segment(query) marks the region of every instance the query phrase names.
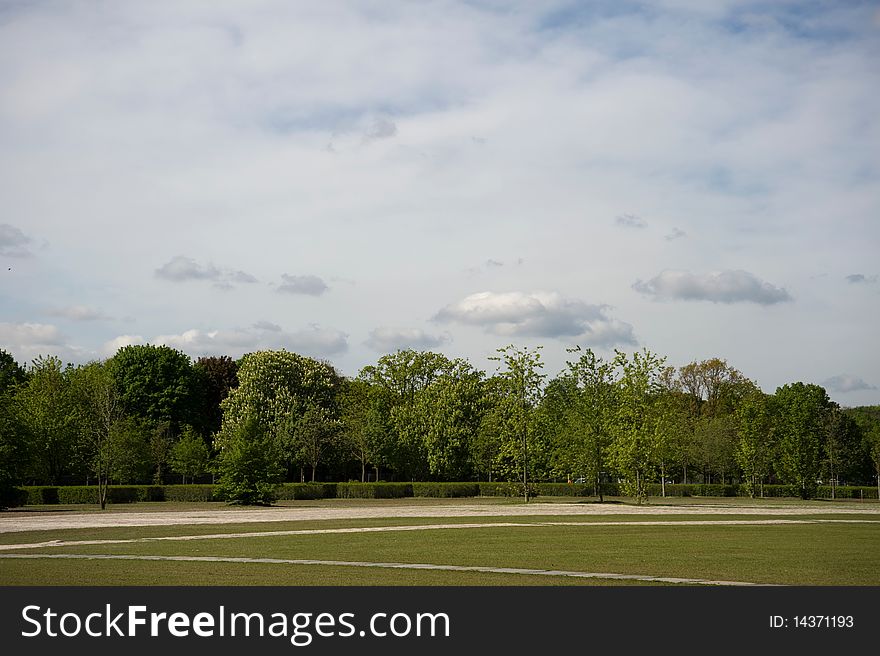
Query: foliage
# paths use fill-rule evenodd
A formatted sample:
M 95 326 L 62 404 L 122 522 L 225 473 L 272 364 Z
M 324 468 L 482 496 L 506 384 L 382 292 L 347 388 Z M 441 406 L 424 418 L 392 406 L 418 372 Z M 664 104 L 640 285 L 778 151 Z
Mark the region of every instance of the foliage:
M 213 434 L 220 430 L 222 422 L 222 412 L 221 403 L 238 384 L 238 363 L 228 356 L 199 357 L 194 366 L 194 371 L 201 389 L 201 404 L 198 417 L 194 418 L 195 424 L 206 434 Z
M 540 355 L 540 347 L 533 351 L 525 347 L 519 348 L 512 345 L 497 350 L 500 355 L 489 359 L 499 362 L 498 376 L 502 382 L 499 407 L 501 421 L 505 431 L 502 435 L 501 452 L 518 472 L 522 485 L 521 492 L 528 503 L 532 489 L 529 483 L 529 474 L 533 464 L 530 460 L 530 451 L 534 452 L 538 446 L 538 425 L 536 411 L 542 398 L 542 382 L 545 376 L 539 372 L 543 367 Z
M 197 434 L 191 427 L 185 427 L 180 438 L 171 449 L 170 462 L 173 471 L 183 476 L 183 484 L 189 478 L 191 483 L 197 477 L 207 473 L 210 459 L 210 453 L 202 437 Z
M 189 357 L 181 352 L 166 346 L 142 345 L 133 345 L 120 348 L 114 356 L 107 361 L 108 370 L 113 379 L 122 411 L 127 415 L 135 416 L 153 423 L 169 422 L 175 435 L 183 424 L 193 424 L 200 402 L 198 380 Z
M 369 483 L 350 482 L 336 484 L 336 492 L 337 498 L 401 498 L 413 496 L 413 487 L 411 483 L 387 483 L 381 482 Z
M 773 438 L 771 432 L 771 419 L 768 408 L 767 398 L 760 390 L 756 389 L 742 400 L 735 413 L 738 426 L 738 439 L 736 447 L 736 459 L 743 472 L 748 495 L 753 498 L 759 493 L 764 479 L 770 472 L 773 453 Z
M 269 505 L 275 498 L 275 485 L 281 481 L 283 471 L 277 442 L 257 417 L 245 417 L 240 423 L 226 428 L 217 438 L 217 445 L 219 452 L 217 464 L 218 477 L 217 496 L 232 503 L 247 505 Z
M 413 496 L 418 497 L 447 498 L 470 497 L 475 497 L 480 496 L 480 483 L 441 482 L 412 482 Z
M 778 388 L 774 397 L 773 427 L 778 440 L 778 457 L 776 463 L 778 474 L 782 480 L 799 491 L 800 496 L 806 500 L 815 494 L 819 472 L 819 461 L 826 414 L 830 408 L 830 402 L 824 389 L 816 385 L 798 382 Z
M 640 504 L 647 499 L 647 484 L 654 474 L 657 448 L 655 424 L 657 413 L 657 400 L 662 390 L 660 377 L 665 359 L 659 357 L 646 349 L 629 357 L 625 353 L 617 352 L 614 365 L 620 369 L 616 414 L 614 422 L 614 443 L 612 449 L 613 462 L 624 478 L 626 491 Z

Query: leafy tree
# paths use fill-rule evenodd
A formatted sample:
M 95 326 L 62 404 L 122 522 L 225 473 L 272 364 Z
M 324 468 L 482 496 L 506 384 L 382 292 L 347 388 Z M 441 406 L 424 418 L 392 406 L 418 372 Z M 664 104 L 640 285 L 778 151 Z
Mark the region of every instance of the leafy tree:
M 39 357 L 31 363 L 26 383 L 15 386 L 14 406 L 20 424 L 30 438 L 36 477 L 40 480 L 55 485 L 63 482 L 76 472 L 77 456 L 76 446 L 77 428 L 70 382 L 72 368 L 63 366 L 58 357 Z
M 449 369 L 436 378 L 419 396 L 415 406 L 417 415 L 423 419 L 423 437 L 428 465 L 432 475 L 449 480 L 462 480 L 470 476 L 470 438 L 480 427 L 482 408 L 481 372 L 476 372 L 465 360 L 455 360 Z
M 362 369 L 358 377 L 377 389 L 372 399 L 374 405 L 373 414 L 374 418 L 385 423 L 382 451 L 384 459 L 401 478 L 424 478 L 430 470 L 424 435 L 427 418 L 423 412 L 424 406 L 419 406 L 419 397 L 440 376 L 454 367 L 454 363 L 440 353 L 401 350 L 395 353 L 382 356 L 375 366 L 369 366 Z
M 774 448 L 771 430 L 771 418 L 768 407 L 767 396 L 755 387 L 752 393 L 744 398 L 736 410 L 738 437 L 736 448 L 736 459 L 743 472 L 746 488 L 750 497 L 754 498 L 759 492 L 763 498 L 763 481 L 770 472 Z
M 505 380 L 496 375 L 485 379 L 481 386 L 482 391 L 481 402 L 482 411 L 479 425 L 470 441 L 469 448 L 470 459 L 473 467 L 477 472 L 479 480 L 493 481 L 493 476 L 500 468 L 502 445 L 506 431 L 505 425 L 504 396 Z
M 291 425 L 292 437 L 305 463 L 311 467 L 311 481 L 315 482 L 317 467 L 331 448 L 336 444 L 341 428 L 341 422 L 326 408 L 310 404 L 296 421 Z
M 567 432 L 571 437 L 569 444 L 573 464 L 577 464 L 576 471 L 587 474 L 593 482 L 596 493 L 603 501 L 602 476 L 611 439 L 616 397 L 616 389 L 614 377 L 614 364 L 596 356 L 590 348 L 583 352 L 579 346 L 568 352 L 581 354 L 577 361 L 567 363 L 568 371 L 564 374 L 570 393 L 566 395 L 568 402 L 564 419 Z
M 170 461 L 172 470 L 182 476 L 182 481 L 185 485 L 188 477 L 191 483 L 197 477 L 207 473 L 210 459 L 210 453 L 202 437 L 197 434 L 191 427 L 185 427 L 180 438 L 171 448 Z
M 377 421 L 374 398 L 376 391 L 368 382 L 358 379 L 346 381 L 340 400 L 341 434 L 341 441 L 345 448 L 361 465 L 361 482 L 366 481 L 367 464 L 372 464 L 377 467 L 381 459 L 380 450 L 382 430 L 382 422 Z
M 806 500 L 815 494 L 818 477 L 823 434 L 825 429 L 825 418 L 830 408 L 830 401 L 824 388 L 811 384 L 797 382 L 777 388 L 774 399 L 773 425 L 778 441 L 777 469 L 781 478 L 801 495 Z
M 106 363 L 93 362 L 74 370 L 72 385 L 73 395 L 76 401 L 76 415 L 79 432 L 80 447 L 87 457 L 92 472 L 97 478 L 99 503 L 102 510 L 106 507 L 108 490 L 111 477 L 117 472 L 116 461 L 118 457 L 117 424 L 123 420 L 121 403 L 112 372 Z
M 856 422 L 862 437 L 862 449 L 868 456 L 873 466 L 875 479 L 878 489 L 878 498 L 880 498 L 880 406 L 864 406 L 850 409 L 845 412 Z
M 500 407 L 507 430 L 501 450 L 507 449 L 509 455 L 519 470 L 525 502 L 528 503 L 531 495 L 529 480 L 530 464 L 530 450 L 535 451 L 537 434 L 536 410 L 542 398 L 542 382 L 546 375 L 539 373 L 543 366 L 540 355 L 540 347 L 533 351 L 525 347 L 519 348 L 512 345 L 497 350 L 500 355 L 489 359 L 500 362 L 498 375 L 504 382 L 501 389 L 502 394 Z
M 193 366 L 198 380 L 202 388 L 202 401 L 199 416 L 196 420 L 198 426 L 207 434 L 212 434 L 220 430 L 223 416 L 221 404 L 233 389 L 238 386 L 238 362 L 227 356 L 200 357 Z
M 26 371 L 16 361 L 11 354 L 0 348 L 0 396 L 13 393 L 15 386 L 24 383 L 26 379 Z
M 644 349 L 641 353 L 635 352 L 630 359 L 625 353 L 617 352 L 615 364 L 620 370 L 617 412 L 615 419 L 615 437 L 612 452 L 617 469 L 625 476 L 625 488 L 640 504 L 647 500 L 647 484 L 654 472 L 657 433 L 655 429 L 656 401 L 662 390 L 661 374 L 665 360 Z
M 147 422 L 137 417 L 123 417 L 113 423 L 111 430 L 110 439 L 106 446 L 111 452 L 109 459 L 109 478 L 121 484 L 140 483 L 148 479 L 152 468 L 152 461 L 150 447 L 151 428 Z
M 11 391 L 7 390 L 0 391 L 0 509 L 16 505 L 15 486 L 21 483 L 28 467 L 30 455 L 29 446 L 25 437 L 25 432 L 13 407 L 11 397 Z
M 117 389 L 122 410 L 127 415 L 139 417 L 155 424 L 168 421 L 175 436 L 182 425 L 193 423 L 200 401 L 198 380 L 188 355 L 166 346 L 140 345 L 122 347 L 107 363 Z
M 237 424 L 227 424 L 218 436 L 216 441 L 219 451 L 217 461 L 218 481 L 217 490 L 219 495 L 231 503 L 246 505 L 267 505 L 274 501 L 276 486 L 281 480 L 283 473 L 277 441 L 267 428 L 254 416 L 245 416 Z

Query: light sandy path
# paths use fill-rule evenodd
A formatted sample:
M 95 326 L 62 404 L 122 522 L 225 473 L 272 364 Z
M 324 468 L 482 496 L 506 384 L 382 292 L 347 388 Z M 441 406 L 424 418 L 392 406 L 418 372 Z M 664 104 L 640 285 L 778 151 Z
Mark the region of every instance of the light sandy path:
M 609 504 L 532 503 L 528 505 L 457 505 L 417 506 L 393 505 L 345 507 L 286 507 L 184 511 L 88 513 L 43 513 L 27 516 L 8 515 L 0 517 L 0 533 L 28 531 L 87 528 L 220 524 L 236 524 L 270 522 L 356 519 L 470 517 L 577 516 L 604 515 L 749 515 L 790 516 L 816 514 L 880 514 L 880 506 L 872 504 L 864 507 L 766 506 L 658 505 L 636 506 Z
M 210 562 L 262 564 L 307 565 L 376 568 L 430 570 L 528 575 L 536 576 L 618 580 L 626 580 L 672 584 L 708 585 L 715 586 L 742 586 L 773 585 L 748 582 L 627 574 L 514 568 L 413 563 L 395 563 L 293 559 L 197 556 L 156 556 L 110 555 L 54 554 L 0 554 L 0 559 L 60 559 L 150 561 Z
M 462 529 L 558 527 L 599 527 L 606 528 L 624 526 L 665 526 L 670 527 L 693 526 L 756 526 L 767 525 L 830 524 L 880 524 L 880 520 L 846 519 L 774 519 L 761 520 L 708 520 L 591 522 L 587 521 L 569 522 L 508 522 L 396 525 L 385 526 L 243 532 L 130 538 L 75 540 L 52 540 L 32 543 L 0 544 L 0 552 L 50 547 L 91 546 L 145 543 L 152 542 L 185 541 L 250 538 L 257 537 L 301 536 L 308 535 L 423 531 L 427 530 Z

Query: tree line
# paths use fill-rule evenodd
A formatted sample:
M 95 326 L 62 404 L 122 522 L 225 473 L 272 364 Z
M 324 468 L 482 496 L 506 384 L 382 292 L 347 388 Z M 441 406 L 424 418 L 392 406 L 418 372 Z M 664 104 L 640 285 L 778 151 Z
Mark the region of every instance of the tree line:
M 286 480 L 511 481 L 528 499 L 533 481 L 586 481 L 601 498 L 604 484 L 615 482 L 640 501 L 654 483 L 738 483 L 756 497 L 766 483 L 785 483 L 804 499 L 814 495 L 818 484 L 877 484 L 880 492 L 880 406 L 841 409 L 820 386 L 795 381 L 768 394 L 722 359 L 714 358 L 674 368 L 648 349 L 602 358 L 589 349 L 570 348 L 567 366 L 551 379 L 544 372 L 541 350 L 510 346 L 497 350 L 496 370 L 488 375 L 463 359 L 451 359 L 439 353 L 404 350 L 383 356 L 352 379 L 340 375 L 331 364 L 283 350 L 250 353 L 237 360 L 225 356 L 196 359 L 166 346 L 123 346 L 112 358 L 77 366 L 63 364 L 56 356 L 39 357 L 24 368 L 0 349 L 0 491 L 24 484 L 97 484 L 103 507 L 108 484 L 216 481 L 227 498 L 250 503 L 268 500 L 274 483 Z

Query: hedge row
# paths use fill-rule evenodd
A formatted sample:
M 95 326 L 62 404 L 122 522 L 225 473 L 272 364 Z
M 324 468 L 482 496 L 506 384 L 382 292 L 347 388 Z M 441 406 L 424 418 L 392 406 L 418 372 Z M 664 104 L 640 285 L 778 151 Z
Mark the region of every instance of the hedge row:
M 349 482 L 345 483 L 285 483 L 277 487 L 277 499 L 282 500 L 302 500 L 336 498 L 358 498 L 367 499 L 417 497 L 447 498 L 476 497 L 515 497 L 524 495 L 522 483 L 514 482 L 458 483 L 454 482 L 374 483 Z M 113 503 L 128 503 L 149 501 L 202 502 L 221 500 L 215 495 L 215 486 L 207 484 L 157 486 L 153 485 L 111 486 L 108 490 L 108 502 Z M 71 504 L 98 504 L 97 486 L 30 486 L 17 489 L 1 506 Z M 724 497 L 747 496 L 745 486 L 732 484 L 667 484 L 664 489 L 667 497 Z M 560 496 L 583 497 L 593 496 L 593 486 L 589 484 L 549 483 L 529 483 L 530 496 Z M 878 489 L 872 486 L 836 486 L 835 499 L 878 499 Z M 763 496 L 773 498 L 798 496 L 797 491 L 786 485 L 764 485 Z M 603 495 L 618 496 L 623 492 L 616 483 L 605 483 L 602 487 Z M 819 486 L 815 498 L 831 499 L 831 486 Z M 660 484 L 649 484 L 648 495 L 654 497 L 661 497 L 662 490 Z

